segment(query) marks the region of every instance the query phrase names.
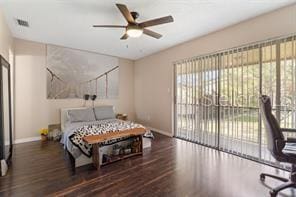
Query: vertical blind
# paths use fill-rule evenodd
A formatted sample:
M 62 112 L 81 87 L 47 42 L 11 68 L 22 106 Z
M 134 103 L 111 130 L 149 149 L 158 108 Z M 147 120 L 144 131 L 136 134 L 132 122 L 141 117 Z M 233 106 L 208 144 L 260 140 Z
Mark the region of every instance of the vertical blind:
M 221 52 L 189 59 L 174 63 L 175 69 L 175 136 L 186 140 L 191 141 L 245 157 L 268 163 L 273 165 L 277 165 L 269 153 L 266 148 L 266 143 L 265 130 L 261 121 L 258 98 L 262 94 L 268 95 L 272 98 L 273 112 L 282 127 L 289 128 L 296 128 L 296 35 L 288 37 L 272 40 L 235 48 Z

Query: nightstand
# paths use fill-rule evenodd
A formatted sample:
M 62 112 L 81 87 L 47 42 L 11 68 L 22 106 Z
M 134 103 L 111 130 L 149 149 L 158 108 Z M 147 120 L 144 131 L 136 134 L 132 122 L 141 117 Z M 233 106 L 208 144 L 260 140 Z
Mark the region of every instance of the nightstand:
M 59 140 L 61 136 L 61 124 L 50 124 L 52 125 L 48 125 L 48 139 L 50 140 L 59 141 Z

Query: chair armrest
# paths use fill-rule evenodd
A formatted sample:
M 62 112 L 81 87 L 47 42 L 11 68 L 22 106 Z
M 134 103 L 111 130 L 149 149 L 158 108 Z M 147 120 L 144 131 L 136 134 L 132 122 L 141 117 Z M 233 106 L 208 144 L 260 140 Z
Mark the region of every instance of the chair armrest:
M 284 132 L 296 132 L 296 129 L 286 128 L 281 128 L 281 131 Z
M 287 138 L 286 142 L 289 143 L 296 143 L 296 138 Z

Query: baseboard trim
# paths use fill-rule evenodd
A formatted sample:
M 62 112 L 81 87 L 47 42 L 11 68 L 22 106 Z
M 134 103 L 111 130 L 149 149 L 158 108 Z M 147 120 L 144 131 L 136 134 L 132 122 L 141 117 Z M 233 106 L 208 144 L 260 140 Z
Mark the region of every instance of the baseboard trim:
M 14 144 L 17 144 L 29 142 L 37 141 L 41 140 L 41 138 L 39 135 L 38 137 L 34 137 L 24 138 L 16 139 L 14 142 Z
M 173 137 L 173 134 L 170 133 L 165 131 L 150 127 L 146 127 L 149 128 L 151 130 L 161 134 L 164 135 L 171 137 Z

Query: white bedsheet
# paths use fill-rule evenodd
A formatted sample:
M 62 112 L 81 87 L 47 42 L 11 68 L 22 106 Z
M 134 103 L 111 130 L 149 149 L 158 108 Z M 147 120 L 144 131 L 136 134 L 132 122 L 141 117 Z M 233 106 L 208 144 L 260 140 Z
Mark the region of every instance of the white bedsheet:
M 82 122 L 73 122 L 75 123 L 67 122 L 65 125 L 65 126 L 62 137 L 61 142 L 63 145 L 64 143 L 64 148 L 68 150 L 72 155 L 75 158 L 79 157 L 82 153 L 79 149 L 78 147 L 74 146 L 72 142 L 69 140 L 69 136 L 71 136 L 75 130 L 76 129 L 85 125 L 88 125 L 97 124 L 101 122 L 105 121 L 107 120 L 98 120 L 100 121 Z M 113 119 L 108 119 L 111 120 L 115 120 Z

